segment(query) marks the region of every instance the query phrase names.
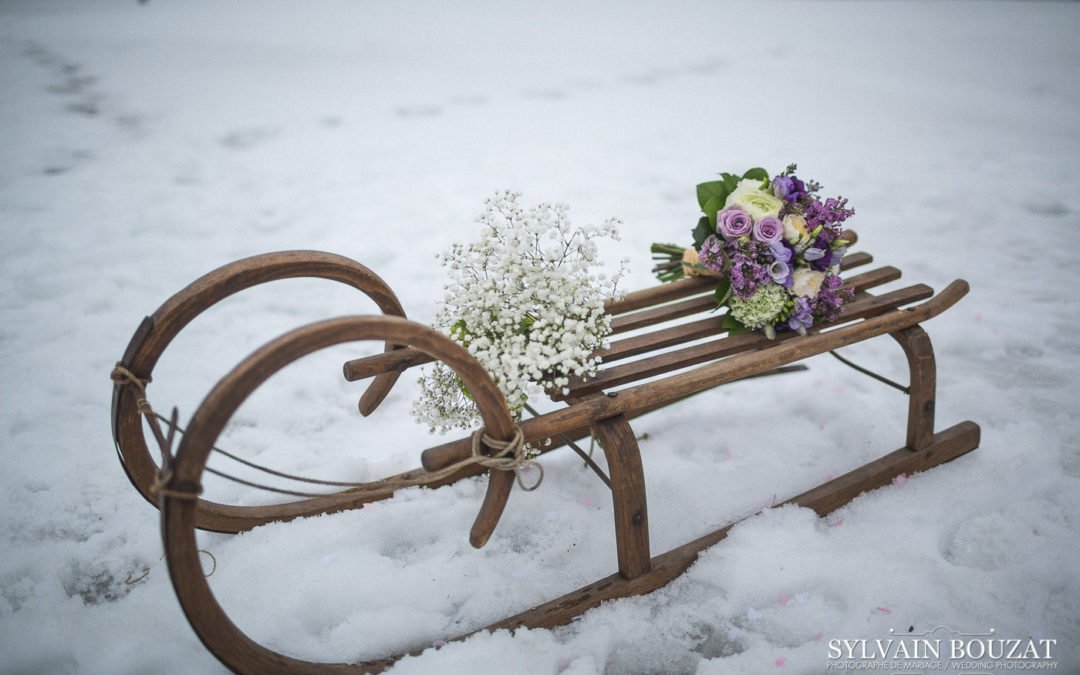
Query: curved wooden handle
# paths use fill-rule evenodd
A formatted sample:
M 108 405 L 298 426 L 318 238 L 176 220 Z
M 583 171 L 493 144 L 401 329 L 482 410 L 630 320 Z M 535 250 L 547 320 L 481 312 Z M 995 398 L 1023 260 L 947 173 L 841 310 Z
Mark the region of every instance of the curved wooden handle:
M 130 341 L 119 363 L 140 378 L 149 380 L 155 366 L 164 351 L 185 326 L 207 309 L 237 292 L 274 280 L 290 278 L 322 278 L 346 284 L 364 292 L 386 316 L 406 317 L 402 306 L 388 285 L 370 269 L 346 257 L 325 252 L 297 250 L 257 255 L 227 264 L 199 278 L 168 299 L 150 316 L 144 319 Z M 132 483 L 149 503 L 157 505 L 151 490 L 158 468 L 144 439 L 142 417 L 136 406 L 137 397 L 130 386 L 119 382 L 114 388 L 112 415 L 114 437 L 122 465 Z M 375 377 L 361 399 L 361 411 L 375 409 L 388 393 L 399 376 L 399 372 L 387 372 Z M 396 344 L 387 340 L 385 350 L 394 349 Z
M 488 488 L 479 512 L 470 531 L 470 544 L 476 548 L 482 548 L 488 541 L 503 512 L 516 477 L 515 471 L 490 470 Z

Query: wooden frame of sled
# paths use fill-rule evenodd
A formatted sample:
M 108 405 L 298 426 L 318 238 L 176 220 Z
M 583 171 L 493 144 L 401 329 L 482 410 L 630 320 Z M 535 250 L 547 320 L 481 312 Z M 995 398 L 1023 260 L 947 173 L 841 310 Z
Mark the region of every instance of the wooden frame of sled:
M 435 487 L 489 470 L 475 459 L 471 436 L 424 450 L 421 468 L 333 493 L 267 506 L 235 506 L 200 499 L 202 476 L 220 433 L 243 401 L 273 374 L 304 355 L 338 344 L 363 340 L 384 342 L 385 352 L 344 364 L 346 380 L 372 379 L 358 404 L 362 415 L 373 413 L 404 369 L 438 359 L 456 371 L 476 400 L 485 424 L 486 439 L 476 447 L 485 458 L 520 434 L 519 443 L 551 440 L 544 453 L 594 433 L 605 453 L 609 475 L 596 468 L 613 493 L 617 572 L 581 589 L 484 628 L 550 627 L 562 624 L 605 600 L 650 592 L 684 573 L 701 551 L 726 537 L 730 525 L 657 556 L 650 549 L 644 476 L 637 442 L 629 421 L 634 417 L 730 381 L 784 370 L 805 358 L 885 334 L 897 341 L 907 357 L 910 373 L 907 435 L 902 448 L 787 500 L 825 515 L 867 491 L 950 460 L 978 447 L 980 428 L 970 420 L 934 433 L 936 366 L 930 339 L 920 324 L 949 308 L 969 290 L 966 281 L 955 280 L 938 295 L 922 283 L 877 295 L 869 291 L 901 277 L 892 266 L 851 274 L 873 260 L 865 253 L 849 254 L 843 262 L 845 284 L 856 292 L 837 322 L 813 328 L 807 336 L 784 332 L 771 341 L 756 333 L 725 335 L 720 316 L 712 315 L 714 279 L 691 278 L 632 293 L 608 306 L 615 332 L 596 378 L 572 383 L 563 408 L 515 424 L 504 399 L 480 364 L 443 334 L 408 320 L 391 289 L 369 269 L 345 257 L 319 252 L 293 251 L 258 256 L 231 263 L 193 282 L 142 322 L 113 373 L 112 427 L 120 460 L 136 490 L 160 509 L 165 556 L 177 597 L 196 634 L 217 658 L 234 671 L 257 673 L 379 672 L 402 655 L 355 664 L 317 663 L 292 658 L 258 644 L 237 628 L 217 601 L 202 573 L 195 529 L 238 533 L 264 523 L 350 509 L 391 496 L 399 488 L 418 485 Z M 237 292 L 275 279 L 313 276 L 351 285 L 371 298 L 383 314 L 330 319 L 293 330 L 254 351 L 214 386 L 192 417 L 173 454 L 175 419 L 166 432 L 147 401 L 147 390 L 155 364 L 176 335 L 201 312 Z M 473 546 L 483 546 L 495 529 L 515 481 L 515 471 L 491 468 L 486 495 L 469 536 Z M 160 467 L 153 457 L 144 432 L 148 426 L 163 455 Z

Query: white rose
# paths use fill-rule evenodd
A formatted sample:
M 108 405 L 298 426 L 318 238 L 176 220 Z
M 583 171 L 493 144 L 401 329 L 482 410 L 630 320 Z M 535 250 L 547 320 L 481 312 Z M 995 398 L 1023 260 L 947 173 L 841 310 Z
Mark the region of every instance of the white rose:
M 802 266 L 798 266 L 793 274 L 793 284 L 790 289 L 791 292 L 800 297 L 812 298 L 816 297 L 826 276 L 824 272 L 813 270 L 808 267 Z
M 794 244 L 798 243 L 802 238 L 808 236 L 808 226 L 804 216 L 797 214 L 791 214 L 783 218 L 784 237 L 789 243 Z
M 768 216 L 778 217 L 780 211 L 784 204 L 781 200 L 761 189 L 762 181 L 754 179 L 742 179 L 737 185 L 735 190 L 729 194 L 725 202 L 725 208 L 735 205 L 739 206 L 749 214 L 754 222 Z

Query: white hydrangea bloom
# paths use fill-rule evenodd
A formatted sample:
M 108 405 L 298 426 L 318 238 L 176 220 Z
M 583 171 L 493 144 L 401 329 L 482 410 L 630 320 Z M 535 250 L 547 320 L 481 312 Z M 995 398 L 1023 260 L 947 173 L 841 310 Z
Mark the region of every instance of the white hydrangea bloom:
M 588 376 L 595 372 L 599 359 L 593 355 L 610 332 L 610 317 L 604 313 L 604 299 L 614 296 L 626 262 L 611 277 L 594 271 L 600 265 L 597 238 L 618 239 L 618 219 L 610 219 L 599 226 L 573 227 L 567 216 L 568 207 L 563 204 L 541 204 L 525 210 L 518 202 L 520 195 L 506 190 L 485 201 L 485 210 L 477 220 L 483 227 L 482 240 L 468 245 L 455 244 L 440 259 L 449 276 L 435 323 L 485 366 L 517 417 L 529 396 L 547 388 L 563 389 L 571 376 Z M 479 421 L 478 410 L 452 370 L 440 362 L 426 368 L 419 380 L 422 395 L 413 405 L 414 417 L 432 430 L 469 429 Z
M 732 316 L 745 326 L 752 328 L 762 328 L 771 323 L 784 308 L 788 300 L 786 289 L 778 284 L 771 283 L 761 287 L 746 299 L 732 297 L 730 311 Z

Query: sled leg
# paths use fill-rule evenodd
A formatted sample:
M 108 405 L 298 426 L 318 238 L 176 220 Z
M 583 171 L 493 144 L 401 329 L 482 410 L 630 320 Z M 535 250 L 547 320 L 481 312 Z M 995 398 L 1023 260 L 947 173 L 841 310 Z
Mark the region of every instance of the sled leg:
M 906 447 L 914 451 L 922 450 L 932 443 L 934 436 L 935 400 L 936 382 L 936 365 L 932 346 L 928 335 L 918 324 L 890 334 L 902 347 L 907 358 L 910 372 L 908 421 Z
M 614 511 L 619 571 L 625 579 L 634 579 L 648 572 L 651 566 L 644 477 L 639 448 L 633 431 L 625 415 L 622 414 L 593 423 L 592 427 L 604 451 L 609 469 Z

